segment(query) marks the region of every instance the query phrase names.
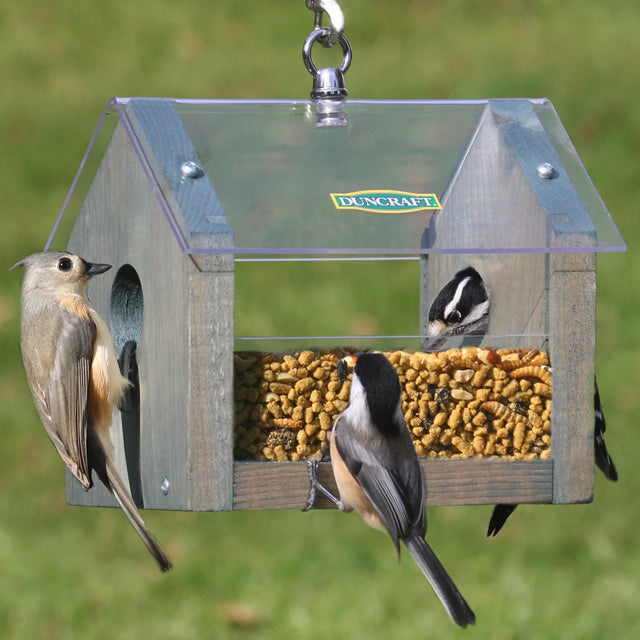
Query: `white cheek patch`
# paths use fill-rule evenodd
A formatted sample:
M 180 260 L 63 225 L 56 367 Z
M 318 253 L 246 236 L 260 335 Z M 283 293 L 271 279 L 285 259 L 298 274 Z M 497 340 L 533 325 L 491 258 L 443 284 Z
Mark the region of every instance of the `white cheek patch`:
M 454 312 L 462 296 L 462 293 L 465 287 L 470 280 L 469 275 L 459 283 L 457 287 L 454 295 L 452 299 L 445 308 L 444 312 L 444 316 L 445 320 Z
M 371 431 L 371 420 L 367 403 L 365 390 L 357 376 L 355 374 L 352 379 L 350 394 L 349 404 L 343 413 L 348 419 L 351 425 L 358 431 L 366 433 Z
M 479 305 L 473 307 L 471 313 L 465 318 L 463 318 L 463 322 L 465 325 L 474 323 L 479 320 L 484 316 L 488 315 L 490 302 L 491 301 L 487 300 Z
M 440 320 L 435 320 L 428 323 L 428 335 L 432 337 L 438 336 L 442 334 L 446 331 L 447 327 L 445 323 Z

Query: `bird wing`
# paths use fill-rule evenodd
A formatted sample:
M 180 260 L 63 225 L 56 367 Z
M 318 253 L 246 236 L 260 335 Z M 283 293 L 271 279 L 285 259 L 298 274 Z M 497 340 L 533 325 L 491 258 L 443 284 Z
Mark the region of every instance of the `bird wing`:
M 608 479 L 614 481 L 618 481 L 618 473 L 614 463 L 607 450 L 604 438 L 604 434 L 606 430 L 606 424 L 604 415 L 602 409 L 597 382 L 594 376 L 594 442 L 595 460 L 596 464 Z
M 34 394 L 38 408 L 46 429 L 60 455 L 71 472 L 86 487 L 92 486 L 87 457 L 87 412 L 90 372 L 97 327 L 93 322 L 75 314 L 64 310 L 59 334 L 56 345 L 53 363 L 46 387 L 42 389 L 36 389 Z
M 378 443 L 378 446 L 365 447 L 357 437 L 341 437 L 339 428 L 335 430 L 337 448 L 346 465 L 376 510 L 397 548 L 400 540 L 404 539 L 413 528 L 421 529 L 424 521 L 424 485 L 420 466 L 414 451 L 409 451 L 403 456 L 404 442 L 395 451 L 400 451 L 400 455 L 384 455 L 390 447 L 388 443 Z

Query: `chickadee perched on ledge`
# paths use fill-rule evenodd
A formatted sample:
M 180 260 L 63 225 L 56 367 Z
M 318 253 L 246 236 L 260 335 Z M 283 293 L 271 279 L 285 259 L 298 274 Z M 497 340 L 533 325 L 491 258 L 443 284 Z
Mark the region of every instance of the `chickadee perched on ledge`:
M 331 463 L 339 494 L 339 500 L 317 481 L 317 461 L 310 461 L 311 490 L 307 510 L 313 506 L 316 490 L 320 491 L 345 512 L 356 510 L 368 525 L 389 532 L 398 552 L 402 541 L 434 589 L 455 623 L 462 627 L 475 623 L 475 615 L 425 539 L 427 524 L 425 510 L 425 487 L 422 469 L 403 415 L 401 405 L 401 389 L 399 379 L 391 363 L 381 353 L 364 353 L 357 358 L 352 379 L 349 404 L 336 419 L 331 432 L 330 445 Z
M 425 350 L 432 351 L 445 342 L 446 338 L 455 335 L 484 335 L 487 331 L 489 319 L 490 297 L 489 292 L 482 278 L 474 268 L 468 267 L 457 273 L 439 292 L 430 307 L 428 328 L 429 338 Z M 601 406 L 597 383 L 594 377 L 594 446 L 595 462 L 609 480 L 617 481 L 618 475 L 614 464 L 607 451 L 604 439 L 606 425 Z M 495 536 L 500 530 L 517 505 L 511 504 L 499 504 L 494 507 L 486 536 Z

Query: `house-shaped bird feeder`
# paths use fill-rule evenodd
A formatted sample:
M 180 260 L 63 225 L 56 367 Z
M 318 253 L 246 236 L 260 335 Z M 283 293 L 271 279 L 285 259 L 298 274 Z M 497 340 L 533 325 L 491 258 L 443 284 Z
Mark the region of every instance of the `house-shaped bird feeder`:
M 349 400 L 350 372 L 345 357 L 366 350 L 383 350 L 397 369 L 403 388 L 403 409 L 425 471 L 428 505 L 589 502 L 594 484 L 593 404 L 596 301 L 596 253 L 625 250 L 624 243 L 578 157 L 551 103 L 545 99 L 462 101 L 302 101 L 196 101 L 134 98 L 112 100 L 107 106 L 49 243 L 114 268 L 90 282 L 89 296 L 99 313 L 109 320 L 125 372 L 134 383 L 113 423 L 118 463 L 139 506 L 152 509 L 211 510 L 304 508 L 309 490 L 307 459 L 320 456 L 333 421 Z M 423 353 L 431 301 L 457 271 L 471 265 L 481 274 L 492 296 L 488 330 L 471 345 L 456 337 L 433 353 Z M 99 483 L 87 492 L 69 475 L 66 496 L 71 504 L 111 506 L 112 499 Z M 329 463 L 320 463 L 321 480 L 334 487 Z

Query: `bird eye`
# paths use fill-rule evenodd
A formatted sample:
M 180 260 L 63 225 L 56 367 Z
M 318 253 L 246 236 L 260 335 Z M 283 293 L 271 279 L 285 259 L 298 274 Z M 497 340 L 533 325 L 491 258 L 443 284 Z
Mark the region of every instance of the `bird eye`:
M 462 316 L 459 310 L 456 309 L 451 312 L 447 318 L 447 321 L 450 323 L 454 322 L 456 323 L 460 321 Z
M 62 257 L 58 262 L 58 269 L 65 272 L 70 270 L 72 267 L 72 260 L 66 257 Z

